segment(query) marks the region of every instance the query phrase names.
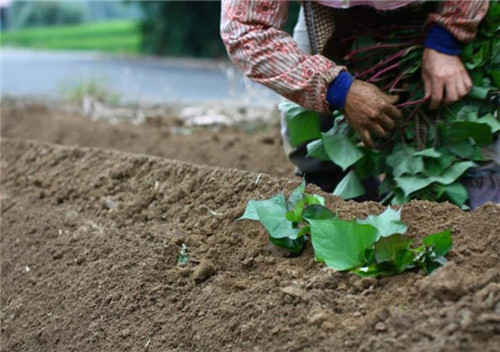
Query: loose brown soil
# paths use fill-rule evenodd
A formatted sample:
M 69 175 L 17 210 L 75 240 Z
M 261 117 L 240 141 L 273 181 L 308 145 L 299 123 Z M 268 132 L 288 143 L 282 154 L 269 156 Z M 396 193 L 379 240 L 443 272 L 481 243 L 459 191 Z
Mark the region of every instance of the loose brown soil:
M 241 215 L 248 199 L 263 199 L 283 190 L 287 193 L 299 184 L 296 179 L 278 178 L 251 172 L 201 166 L 155 157 L 98 149 L 62 146 L 43 142 L 4 138 L 1 144 L 1 198 L 2 202 L 1 235 L 1 351 L 417 351 L 497 351 L 500 344 L 500 313 L 499 206 L 488 205 L 468 214 L 451 205 L 414 201 L 403 208 L 403 218 L 417 242 L 423 235 L 452 227 L 454 243 L 447 265 L 429 276 L 413 272 L 389 278 L 362 279 L 350 274 L 335 272 L 314 261 L 310 246 L 299 258 L 287 258 L 284 253 L 269 245 L 265 231 L 258 223 L 234 220 Z M 342 218 L 362 217 L 384 210 L 380 204 L 346 202 L 324 194 L 331 209 L 337 209 Z M 188 246 L 189 262 L 183 267 L 176 264 L 182 243 Z M 18 128 L 12 118 L 9 133 Z
M 183 121 L 170 114 L 151 117 L 146 117 L 145 123 L 135 127 L 130 121 L 114 124 L 104 121 L 91 121 L 88 117 L 58 109 L 50 109 L 44 104 L 16 101 L 2 103 L 1 112 L 1 133 L 2 137 L 42 140 L 65 145 L 74 145 L 113 149 L 136 153 L 142 153 L 199 164 L 268 173 L 277 176 L 292 177 L 294 169 L 284 154 L 279 129 L 279 115 L 271 124 L 248 124 L 244 126 L 211 128 L 195 127 L 189 129 L 190 135 L 182 135 Z

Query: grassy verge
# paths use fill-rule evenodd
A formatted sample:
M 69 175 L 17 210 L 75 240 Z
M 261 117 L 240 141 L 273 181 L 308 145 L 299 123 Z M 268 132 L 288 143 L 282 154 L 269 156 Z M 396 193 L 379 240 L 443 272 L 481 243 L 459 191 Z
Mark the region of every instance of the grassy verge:
M 95 23 L 67 26 L 41 27 L 7 31 L 0 36 L 0 43 L 2 46 L 6 45 L 20 47 L 56 50 L 91 50 L 118 53 L 134 54 L 139 52 L 141 39 L 138 24 L 137 22 L 128 20 L 118 20 Z

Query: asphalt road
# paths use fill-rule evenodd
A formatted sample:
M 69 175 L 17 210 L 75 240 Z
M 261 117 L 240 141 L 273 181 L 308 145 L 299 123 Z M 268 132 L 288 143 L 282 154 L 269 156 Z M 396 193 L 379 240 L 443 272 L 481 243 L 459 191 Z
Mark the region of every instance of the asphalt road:
M 279 97 L 269 90 L 246 79 L 230 64 L 213 62 L 171 59 L 137 58 L 116 57 L 94 53 L 70 52 L 50 52 L 2 48 L 1 57 L 1 93 L 13 96 L 24 96 L 56 98 L 60 97 L 66 87 L 75 86 L 86 80 L 92 79 L 101 82 L 102 86 L 107 87 L 118 94 L 123 102 L 132 103 L 188 103 L 202 101 L 218 101 L 230 103 L 238 103 L 263 105 L 271 105 L 279 101 Z

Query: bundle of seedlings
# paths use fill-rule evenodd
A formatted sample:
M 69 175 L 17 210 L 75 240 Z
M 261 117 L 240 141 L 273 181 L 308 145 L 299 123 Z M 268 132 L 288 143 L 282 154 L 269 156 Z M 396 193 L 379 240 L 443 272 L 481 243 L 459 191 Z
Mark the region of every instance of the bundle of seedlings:
M 500 103 L 500 3 L 492 1 L 486 18 L 480 24 L 476 38 L 462 47 L 461 58 L 473 82 L 473 87 L 467 97 L 455 103 L 430 110 L 421 74 L 425 35 L 422 29 L 422 17 L 430 8 L 416 8 L 399 21 L 388 26 L 382 18 L 351 22 L 346 33 L 339 32 L 334 39 L 337 56 L 335 60 L 344 64 L 355 78 L 372 83 L 388 94 L 397 94 L 400 98 L 397 107 L 402 110 L 404 117 L 391 135 L 377 140 L 377 149 L 370 149 L 362 145 L 358 136 L 346 122 L 342 112 L 334 112 L 334 127 L 325 133 L 319 130 L 320 115 L 289 102 L 282 103 L 279 108 L 285 113 L 290 129 L 292 146 L 298 146 L 307 142 L 308 156 L 335 163 L 347 173 L 333 193 L 347 200 L 361 196 L 366 192 L 361 182 L 370 177 L 378 177 L 383 180 L 380 188 L 381 200 L 383 204 L 402 204 L 411 199 L 422 199 L 434 201 L 449 201 L 465 209 L 468 196 L 466 189 L 460 181 L 467 176 L 468 170 L 482 165 L 488 160 L 483 150 L 494 143 L 500 129 L 499 113 Z

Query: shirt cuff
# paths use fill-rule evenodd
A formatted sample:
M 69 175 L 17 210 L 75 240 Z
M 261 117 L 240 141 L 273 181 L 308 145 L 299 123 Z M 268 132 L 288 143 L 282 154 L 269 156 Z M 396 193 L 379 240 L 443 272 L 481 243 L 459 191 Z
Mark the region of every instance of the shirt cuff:
M 344 108 L 346 99 L 349 89 L 353 83 L 354 79 L 348 72 L 342 71 L 332 82 L 329 86 L 326 95 L 326 99 L 332 110 L 341 110 Z
M 433 49 L 441 53 L 452 55 L 460 55 L 461 51 L 461 45 L 459 41 L 447 30 L 440 26 L 436 25 L 428 28 L 427 36 L 425 42 L 425 47 Z

